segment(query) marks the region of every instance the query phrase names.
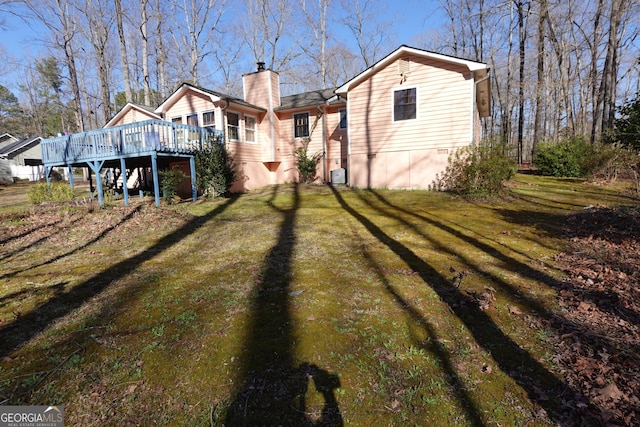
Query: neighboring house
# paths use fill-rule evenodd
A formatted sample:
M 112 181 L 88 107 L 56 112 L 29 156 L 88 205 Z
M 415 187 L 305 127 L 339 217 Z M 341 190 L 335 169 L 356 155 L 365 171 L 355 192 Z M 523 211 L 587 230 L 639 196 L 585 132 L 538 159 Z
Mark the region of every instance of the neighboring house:
M 281 97 L 278 73 L 267 69 L 260 63 L 257 71 L 243 75 L 244 100 L 186 83 L 182 85 L 154 111 L 166 121 L 214 128 L 225 131 L 225 141 L 244 177 L 232 190 L 248 190 L 274 184 L 293 181 L 298 179 L 293 151 L 308 140 L 308 155 L 322 153 L 317 175 L 320 181 L 331 182 L 334 176 L 345 176 L 349 185 L 362 188 L 427 189 L 433 184 L 436 174 L 444 170 L 453 151 L 480 139 L 480 117 L 488 116 L 488 69 L 487 64 L 402 46 L 340 87 Z M 343 175 L 334 175 L 335 170 L 343 170 Z
M 42 154 L 40 146 L 42 139 L 41 137 L 32 137 L 0 145 L 0 159 L 8 160 L 11 167 L 13 177 L 35 181 L 39 180 L 42 176 Z
M 5 134 L 0 135 L 0 148 L 1 148 L 9 144 L 16 142 L 18 142 L 18 139 L 7 133 L 3 133 Z

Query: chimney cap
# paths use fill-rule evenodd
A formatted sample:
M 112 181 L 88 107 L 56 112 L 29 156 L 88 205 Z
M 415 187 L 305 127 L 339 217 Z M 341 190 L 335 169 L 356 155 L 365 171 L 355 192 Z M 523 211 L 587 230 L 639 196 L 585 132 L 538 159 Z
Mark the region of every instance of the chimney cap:
M 265 62 L 260 61 L 258 62 L 257 63 L 257 70 L 258 72 L 266 70 L 265 69 Z

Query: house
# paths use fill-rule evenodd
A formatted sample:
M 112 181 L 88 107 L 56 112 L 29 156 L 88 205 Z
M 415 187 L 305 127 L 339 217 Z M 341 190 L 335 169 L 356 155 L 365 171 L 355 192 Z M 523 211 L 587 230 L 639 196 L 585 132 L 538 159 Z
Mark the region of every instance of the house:
M 41 137 L 30 137 L 22 140 L 10 141 L 5 141 L 0 147 L 0 158 L 9 162 L 13 177 L 35 181 L 39 180 L 42 176 L 42 154 L 40 146 L 42 139 Z
M 131 103 L 127 103 L 120 111 L 103 126 L 104 128 L 136 122 L 148 120 L 161 120 L 162 117 L 154 113 L 155 108 L 138 104 Z
M 9 144 L 16 142 L 18 142 L 18 139 L 8 133 L 3 133 L 5 134 L 0 135 L 0 148 L 1 148 Z
M 350 186 L 363 188 L 428 189 L 438 173 L 445 169 L 450 153 L 480 139 L 480 118 L 489 115 L 488 69 L 487 64 L 402 46 L 340 87 L 280 97 L 279 75 L 259 62 L 257 71 L 243 75 L 244 99 L 235 98 L 185 82 L 155 110 L 156 114 L 171 122 L 214 128 L 224 131 L 227 146 L 233 153 L 243 178 L 231 190 L 242 191 L 298 179 L 293 152 L 305 142 L 309 156 L 319 152 L 322 156 L 318 169 L 318 181 L 331 182 L 341 176 Z
M 241 177 L 232 187 L 230 191 L 242 191 L 299 180 L 294 152 L 303 146 L 309 156 L 318 155 L 317 180 L 323 182 L 364 188 L 427 189 L 447 166 L 449 156 L 456 150 L 480 140 L 481 118 L 490 115 L 489 69 L 486 64 L 406 46 L 402 46 L 339 87 L 281 97 L 279 74 L 259 63 L 256 71 L 243 75 L 243 98 L 238 98 L 185 82 L 154 110 L 129 103 L 100 130 L 44 141 L 43 146 L 46 173 L 55 166 L 87 166 L 98 175 L 104 167 L 121 169 L 120 175 L 129 177 L 131 168 L 150 170 L 157 205 L 159 203 L 158 168 L 181 168 L 191 176 L 190 189 L 195 200 L 194 149 L 213 135 L 232 152 Z M 126 202 L 127 185 L 122 185 Z

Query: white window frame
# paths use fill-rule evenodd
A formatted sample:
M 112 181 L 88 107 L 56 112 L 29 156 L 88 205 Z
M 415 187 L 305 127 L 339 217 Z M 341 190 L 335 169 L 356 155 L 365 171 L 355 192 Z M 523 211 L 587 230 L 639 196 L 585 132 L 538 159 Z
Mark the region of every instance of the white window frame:
M 401 123 L 410 122 L 418 119 L 419 115 L 418 89 L 417 86 L 400 86 L 393 89 L 391 95 L 391 115 L 392 123 Z M 397 91 L 411 90 L 411 89 L 415 90 L 415 104 L 416 108 L 415 117 L 413 118 L 396 120 L 395 115 L 395 95 Z
M 347 115 L 347 111 L 346 108 L 341 108 L 339 111 L 339 129 L 347 129 L 348 125 Z M 343 118 L 344 120 L 344 126 L 342 125 L 343 123 Z
M 241 135 L 242 137 L 241 128 L 241 113 L 235 111 L 227 110 L 226 115 L 226 119 L 227 133 L 229 140 L 230 141 L 237 142 L 241 142 Z M 229 113 L 237 115 L 238 119 L 237 125 L 230 125 L 229 120 Z M 238 138 L 232 138 L 231 136 L 230 127 L 232 126 L 237 129 L 237 134 Z
M 216 129 L 217 120 L 216 119 L 216 114 L 215 110 L 208 110 L 202 112 L 202 127 L 206 127 Z M 205 115 L 210 113 L 213 117 L 213 123 L 211 124 L 206 124 L 205 121 Z
M 244 128 L 245 142 L 248 143 L 253 144 L 257 144 L 257 117 L 250 115 L 245 114 L 244 117 L 244 121 L 245 125 Z M 253 128 L 249 128 L 247 125 L 247 119 L 252 119 L 254 124 Z M 253 131 L 253 140 L 249 140 L 247 132 L 249 131 Z
M 308 111 L 304 111 L 302 112 L 295 113 L 292 115 L 293 129 L 293 133 L 294 139 L 300 139 L 307 138 L 311 136 L 311 122 L 310 124 L 311 115 Z M 296 136 L 297 125 L 296 124 L 296 116 L 300 115 L 304 115 L 305 113 L 307 116 L 307 135 L 305 136 Z
M 199 121 L 198 114 L 197 112 L 194 112 L 187 114 L 185 118 L 185 124 L 189 125 L 190 126 L 199 126 Z M 189 119 L 195 117 L 195 124 L 193 124 L 189 123 Z

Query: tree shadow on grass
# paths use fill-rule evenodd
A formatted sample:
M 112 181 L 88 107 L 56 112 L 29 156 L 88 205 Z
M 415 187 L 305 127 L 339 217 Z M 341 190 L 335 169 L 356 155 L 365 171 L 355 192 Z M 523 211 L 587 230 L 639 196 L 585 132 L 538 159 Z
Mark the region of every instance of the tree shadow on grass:
M 80 251 L 101 240 L 112 231 L 134 217 L 141 209 L 143 205 L 137 205 L 132 211 L 122 218 L 119 222 L 104 230 L 92 239 L 91 239 L 79 246 L 65 253 L 59 254 L 45 261 L 30 266 L 25 268 L 1 275 L 0 279 L 4 279 L 13 277 L 21 273 L 32 270 L 36 268 L 51 264 L 66 257 L 72 256 Z M 51 234 L 44 237 L 19 251 L 25 250 L 51 237 Z M 14 253 L 9 256 L 16 255 Z
M 238 199 L 234 196 L 204 216 L 195 218 L 186 224 L 161 239 L 143 252 L 122 261 L 98 273 L 81 283 L 73 287 L 69 292 L 56 294 L 45 303 L 0 328 L 0 335 L 2 339 L 0 343 L 0 358 L 7 356 L 37 335 L 45 330 L 57 320 L 69 314 L 103 291 L 116 281 L 134 271 L 143 263 L 157 256 L 193 233 L 207 222 L 224 211 Z
M 290 304 L 292 265 L 296 241 L 296 214 L 300 205 L 298 187 L 294 185 L 293 204 L 288 208 L 278 207 L 273 203 L 279 189 L 275 186 L 271 199 L 268 203 L 281 214 L 283 219 L 276 243 L 268 253 L 256 282 L 250 320 L 243 348 L 247 350 L 241 357 L 240 387 L 226 411 L 225 425 L 234 426 L 272 425 L 287 426 L 343 426 L 342 418 L 334 392 L 340 385 L 338 376 L 311 364 L 303 363 L 296 367 L 294 358 L 295 340 Z M 323 395 L 325 403 L 320 413 L 310 414 L 306 405 L 306 394 L 310 379 L 314 382 L 316 390 Z
M 350 206 L 338 192 L 334 190 L 334 194 L 338 202 L 345 211 L 355 219 L 372 235 L 401 259 L 430 287 L 434 290 L 454 315 L 460 319 L 475 339 L 478 345 L 485 349 L 491 355 L 500 369 L 514 380 L 527 394 L 530 400 L 544 409 L 554 421 L 561 423 L 565 421 L 567 414 L 562 412 L 562 404 L 567 398 L 573 401 L 577 399 L 586 405 L 587 399 L 546 369 L 528 352 L 522 348 L 498 327 L 493 320 L 462 292 L 438 272 L 434 267 L 414 253 L 411 249 L 391 237 L 369 219 Z M 386 289 L 396 301 L 399 301 L 392 289 Z M 464 395 L 458 397 L 464 402 Z M 382 212 L 388 217 L 390 212 Z M 409 311 L 409 306 L 403 308 Z M 450 230 L 455 234 L 455 230 Z

